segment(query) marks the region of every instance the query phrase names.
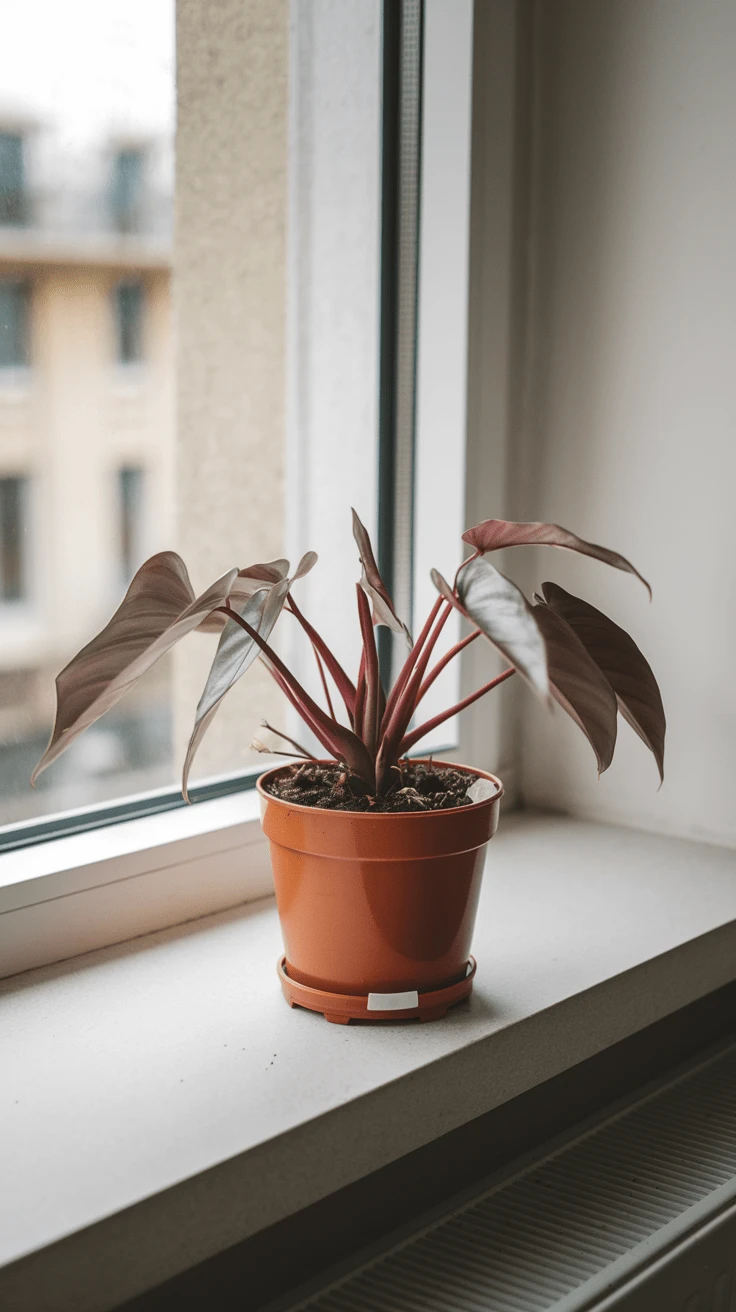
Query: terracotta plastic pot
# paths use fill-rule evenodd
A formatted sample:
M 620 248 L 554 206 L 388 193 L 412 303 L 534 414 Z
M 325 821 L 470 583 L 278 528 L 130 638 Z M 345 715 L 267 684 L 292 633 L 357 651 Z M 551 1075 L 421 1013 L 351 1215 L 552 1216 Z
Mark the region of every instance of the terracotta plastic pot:
M 347 995 L 385 994 L 442 989 L 466 976 L 487 844 L 497 829 L 502 783 L 486 772 L 452 765 L 495 784 L 494 794 L 480 803 L 441 811 L 397 814 L 334 811 L 298 806 L 276 798 L 263 787 L 285 768 L 268 771 L 258 782 L 264 831 L 269 840 L 285 953 L 285 971 L 289 978 L 312 989 Z

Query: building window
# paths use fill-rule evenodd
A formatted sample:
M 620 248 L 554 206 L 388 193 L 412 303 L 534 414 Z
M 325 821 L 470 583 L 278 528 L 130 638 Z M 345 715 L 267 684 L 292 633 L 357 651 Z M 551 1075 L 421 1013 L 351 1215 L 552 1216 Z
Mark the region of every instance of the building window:
M 25 565 L 25 525 L 26 488 L 27 480 L 22 477 L 15 476 L 0 478 L 0 602 L 14 602 L 23 600 L 26 594 Z
M 27 198 L 25 182 L 24 153 L 24 144 L 22 136 L 18 133 L 0 132 L 0 225 L 18 226 L 27 222 Z
M 143 559 L 141 548 L 144 481 L 144 471 L 138 467 L 124 467 L 118 470 L 118 506 L 120 571 L 127 585 Z
M 113 156 L 110 196 L 111 215 L 114 228 L 121 233 L 134 233 L 139 230 L 141 213 L 145 159 L 142 149 L 121 149 Z
M 0 279 L 0 369 L 26 366 L 29 362 L 28 335 L 28 327 L 29 287 L 23 281 Z
M 116 359 L 121 364 L 139 363 L 143 357 L 143 325 L 144 291 L 142 283 L 125 281 L 117 284 L 114 290 L 114 304 L 116 331 Z

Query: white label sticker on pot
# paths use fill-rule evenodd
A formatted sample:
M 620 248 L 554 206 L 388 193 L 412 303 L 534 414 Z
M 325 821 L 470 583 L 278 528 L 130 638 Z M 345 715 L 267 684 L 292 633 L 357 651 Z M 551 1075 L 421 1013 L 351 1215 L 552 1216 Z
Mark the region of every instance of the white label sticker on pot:
M 368 993 L 367 1010 L 372 1011 L 380 1011 L 403 1010 L 418 1008 L 418 990 L 395 993 Z
M 479 777 L 466 791 L 467 796 L 472 803 L 479 803 L 488 800 L 498 792 L 498 785 L 486 778 Z

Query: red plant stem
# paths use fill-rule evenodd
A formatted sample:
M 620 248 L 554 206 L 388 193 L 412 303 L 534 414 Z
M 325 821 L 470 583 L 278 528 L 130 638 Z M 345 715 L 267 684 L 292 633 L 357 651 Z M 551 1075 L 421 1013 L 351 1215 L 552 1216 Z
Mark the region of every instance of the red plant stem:
M 390 719 L 385 715 L 381 731 L 382 747 L 385 743 L 387 751 L 391 752 L 393 747 L 402 736 L 414 712 L 418 692 L 433 650 L 444 626 L 452 612 L 452 608 L 448 605 L 446 610 L 441 613 L 432 631 L 409 679 L 396 701 Z
M 431 610 L 423 628 L 407 656 L 388 697 L 381 727 L 382 734 L 392 715 L 394 708 L 410 677 L 420 653 L 429 635 L 435 620 L 443 604 L 447 605 L 443 597 L 438 597 Z
M 329 717 L 308 694 L 277 654 L 252 626 L 227 605 L 215 608 L 239 625 L 256 643 L 267 658 L 279 683 L 286 695 L 321 742 L 336 758 L 345 760 L 352 771 L 360 777 L 372 788 L 375 783 L 375 771 L 373 763 L 362 742 L 354 733 Z
M 267 749 L 264 744 L 256 745 L 256 739 L 250 743 L 251 749 L 263 754 L 276 755 L 280 757 L 286 757 L 303 761 L 309 759 L 313 761 L 317 761 L 316 757 L 309 755 L 307 757 L 302 753 L 291 752 L 280 749 Z
M 457 580 L 461 570 L 467 566 L 472 561 L 482 554 L 477 548 L 473 553 L 473 554 L 468 557 L 461 563 L 456 572 L 453 582 L 453 591 L 457 591 Z
M 361 657 L 356 688 L 356 698 L 355 707 L 354 726 L 357 732 L 359 732 L 362 724 L 366 692 L 365 663 L 365 654 L 363 649 L 361 649 Z
M 334 709 L 324 668 L 319 652 L 316 646 L 312 645 L 312 648 L 319 672 L 324 693 L 326 700 L 329 713 L 333 720 L 337 719 Z
M 276 729 L 264 720 L 261 726 L 266 729 L 277 737 L 287 742 L 294 747 L 301 757 L 313 760 L 317 759 L 297 741 L 288 735 Z
M 356 725 L 357 732 L 363 740 L 371 755 L 375 754 L 380 703 L 380 681 L 378 659 L 373 622 L 367 597 L 360 584 L 355 584 L 363 647 L 363 659 L 362 664 L 365 674 L 365 700 L 361 722 Z
M 262 656 L 265 666 L 300 717 L 313 732 L 327 752 L 336 759 L 341 759 L 340 754 L 334 744 L 330 742 L 322 731 L 317 721 L 310 715 L 308 711 L 291 689 L 287 681 L 278 670 L 274 667 L 266 656 Z
M 451 660 L 482 634 L 480 629 L 476 629 L 456 644 L 440 659 L 427 676 L 421 686 L 417 695 L 416 704 L 420 702 L 429 688 Z
M 416 705 L 417 694 L 422 682 L 431 653 L 452 609 L 449 605 L 440 615 L 411 676 L 395 705 L 391 718 L 387 722 L 385 715 L 381 731 L 376 760 L 376 771 L 377 787 L 380 792 L 388 774 L 398 758 L 400 742 L 412 718 Z
M 404 756 L 421 738 L 453 716 L 467 707 L 515 673 L 515 667 L 510 667 L 482 687 L 452 707 L 420 725 L 403 739 L 399 748 L 399 756 Z
M 352 725 L 354 718 L 356 690 L 352 682 L 327 644 L 318 632 L 305 617 L 300 610 L 291 593 L 287 602 L 288 608 L 303 628 L 315 649 L 319 652 L 341 695 Z

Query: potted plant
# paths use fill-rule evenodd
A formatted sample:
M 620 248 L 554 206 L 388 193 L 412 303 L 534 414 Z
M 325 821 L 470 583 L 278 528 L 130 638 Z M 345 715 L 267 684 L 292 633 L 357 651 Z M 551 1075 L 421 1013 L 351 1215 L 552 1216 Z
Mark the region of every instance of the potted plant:
M 536 543 L 575 551 L 635 575 L 650 587 L 627 560 L 554 524 L 487 520 L 462 535 L 472 551 L 450 584 L 433 570 L 438 597 L 415 641 L 399 618 L 377 567 L 368 533 L 353 511 L 353 529 L 363 573 L 355 589 L 363 652 L 355 682 L 298 606 L 292 586 L 315 565 L 316 553 L 305 554 L 292 576 L 285 559 L 231 570 L 195 597 L 183 560 L 173 551 L 156 554 L 141 567 L 109 623 L 57 677 L 57 712 L 52 737 L 31 781 L 116 702 L 150 666 L 191 630 L 222 630 L 198 709 L 182 772 L 184 797 L 195 751 L 228 690 L 260 658 L 325 753 L 321 760 L 285 733 L 277 733 L 297 761 L 268 770 L 258 781 L 264 831 L 269 838 L 285 952 L 278 968 L 286 998 L 344 1023 L 352 1017 L 435 1019 L 470 990 L 475 965 L 469 953 L 486 849 L 497 827 L 502 784 L 485 771 L 407 756 L 426 734 L 518 672 L 544 701 L 556 700 L 586 734 L 602 774 L 613 760 L 619 710 L 653 754 L 662 778 L 665 726 L 661 696 L 651 668 L 630 636 L 597 608 L 550 582 L 531 601 L 488 558 L 497 550 Z M 508 668 L 458 703 L 420 724 L 414 719 L 428 688 L 450 661 L 481 635 L 508 659 Z M 291 613 L 314 650 L 325 699 L 321 706 L 298 681 L 268 641 L 283 610 Z M 381 686 L 375 626 L 386 625 L 405 637 L 408 653 L 389 690 Z M 433 650 L 453 609 L 471 626 L 467 635 L 433 663 Z

